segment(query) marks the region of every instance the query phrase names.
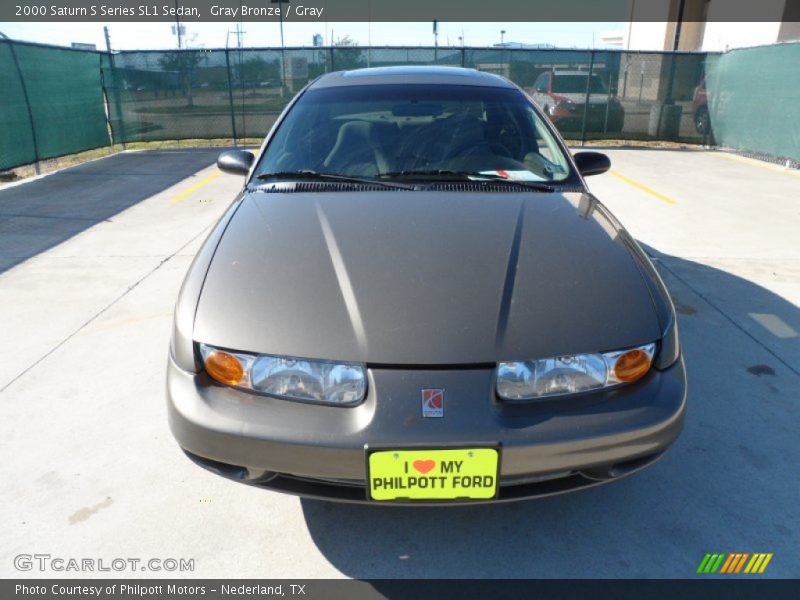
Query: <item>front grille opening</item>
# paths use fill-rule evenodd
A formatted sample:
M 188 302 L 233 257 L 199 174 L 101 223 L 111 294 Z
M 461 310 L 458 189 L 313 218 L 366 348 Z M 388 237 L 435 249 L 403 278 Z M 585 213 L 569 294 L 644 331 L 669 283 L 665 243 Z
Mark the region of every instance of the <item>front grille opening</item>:
M 184 452 L 189 459 L 200 466 L 218 475 L 228 478 L 242 481 L 248 479 L 248 471 L 245 467 L 226 463 L 200 456 L 184 450 Z
M 248 468 L 243 466 L 231 464 L 200 456 L 187 451 L 183 450 L 189 459 L 199 466 L 216 474 L 226 478 L 247 483 L 264 483 L 276 477 L 275 473 L 260 469 Z
M 339 486 L 356 487 L 362 488 L 366 486 L 366 481 L 362 480 L 354 479 L 330 478 L 314 477 L 308 477 L 290 474 L 281 474 L 281 477 L 291 478 L 291 479 L 313 483 L 317 483 L 330 484 Z
M 531 484 L 536 483 L 569 477 L 575 474 L 577 472 L 570 470 L 564 471 L 535 475 L 526 475 L 501 478 L 500 481 L 500 486 L 504 487 Z
M 327 182 L 306 181 L 302 182 L 277 182 L 260 185 L 253 190 L 268 193 L 304 193 L 366 191 L 371 192 L 388 192 L 407 191 L 400 188 L 395 188 L 377 185 L 343 182 Z
M 272 182 L 259 185 L 252 190 L 267 193 L 304 193 L 365 191 L 370 192 L 436 191 L 449 192 L 516 193 L 537 193 L 522 185 L 515 185 L 511 183 L 495 183 L 490 181 L 418 182 L 416 190 L 407 190 L 400 188 L 388 187 L 376 184 L 327 181 L 302 181 L 294 182 Z M 568 185 L 556 186 L 554 191 L 558 193 L 571 192 L 585 192 L 580 186 Z
M 581 475 L 590 479 L 601 481 L 618 478 L 630 474 L 643 468 L 650 464 L 660 456 L 660 453 L 656 453 L 618 463 L 585 469 L 580 470 Z

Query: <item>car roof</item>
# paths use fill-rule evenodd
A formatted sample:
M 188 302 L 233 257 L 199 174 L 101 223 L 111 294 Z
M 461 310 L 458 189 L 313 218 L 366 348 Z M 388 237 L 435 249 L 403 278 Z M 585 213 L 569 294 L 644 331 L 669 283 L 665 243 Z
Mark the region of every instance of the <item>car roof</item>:
M 392 67 L 379 67 L 329 73 L 322 76 L 311 84 L 310 89 L 347 86 L 357 86 L 391 84 L 420 84 L 463 85 L 511 88 L 515 87 L 512 83 L 497 75 L 468 68 L 433 66 L 394 66 Z
M 557 76 L 562 75 L 577 75 L 588 76 L 590 72 L 579 70 L 553 70 L 553 74 Z

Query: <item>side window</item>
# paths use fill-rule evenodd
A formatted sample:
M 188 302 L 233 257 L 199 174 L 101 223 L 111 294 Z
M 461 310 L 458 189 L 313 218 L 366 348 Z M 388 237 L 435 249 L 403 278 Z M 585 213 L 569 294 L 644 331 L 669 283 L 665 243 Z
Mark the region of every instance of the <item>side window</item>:
M 540 92 L 546 93 L 548 90 L 548 73 L 543 73 L 535 80 L 534 87 L 535 91 Z

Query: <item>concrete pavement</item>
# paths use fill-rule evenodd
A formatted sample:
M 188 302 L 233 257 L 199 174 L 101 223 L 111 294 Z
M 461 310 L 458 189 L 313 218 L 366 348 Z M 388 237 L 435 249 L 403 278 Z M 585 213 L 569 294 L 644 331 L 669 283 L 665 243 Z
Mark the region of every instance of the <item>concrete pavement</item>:
M 0 518 L 5 534 L 0 541 L 0 576 L 93 576 L 89 573 L 19 573 L 12 558 L 21 553 L 46 553 L 67 558 L 191 558 L 196 562 L 193 572 L 146 573 L 142 576 L 257 577 L 692 577 L 705 552 L 773 552 L 765 577 L 800 577 L 800 536 L 798 408 L 800 393 L 800 238 L 800 177 L 750 161 L 705 152 L 608 149 L 615 173 L 591 178 L 590 187 L 654 256 L 676 302 L 689 375 L 690 405 L 684 434 L 663 460 L 644 472 L 614 484 L 568 495 L 515 504 L 481 507 L 407 509 L 338 505 L 304 500 L 234 484 L 197 468 L 182 455 L 168 432 L 164 398 L 164 369 L 174 300 L 183 275 L 203 237 L 234 196 L 242 180 L 228 175 L 213 177 L 213 152 L 202 158 L 187 178 L 164 181 L 108 216 L 98 204 L 86 214 L 96 221 L 19 257 L 19 241 L 0 236 L 0 260 L 8 260 L 0 277 L 0 421 L 0 442 L 6 459 L 0 465 Z M 163 175 L 172 157 L 154 152 L 135 180 L 137 186 Z M 13 199 L 37 196 L 33 183 L 17 186 Z M 5 215 L 10 190 L 1 190 L 0 215 Z M 40 206 L 44 212 L 63 201 L 55 198 Z

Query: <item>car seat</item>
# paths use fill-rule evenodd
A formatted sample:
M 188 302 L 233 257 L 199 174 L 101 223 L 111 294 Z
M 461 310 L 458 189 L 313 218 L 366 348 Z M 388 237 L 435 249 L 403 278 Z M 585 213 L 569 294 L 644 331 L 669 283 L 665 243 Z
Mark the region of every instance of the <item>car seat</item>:
M 350 121 L 345 123 L 340 127 L 334 145 L 323 162 L 324 169 L 329 172 L 353 175 L 372 175 L 389 170 L 389 162 L 373 124 L 365 121 Z

